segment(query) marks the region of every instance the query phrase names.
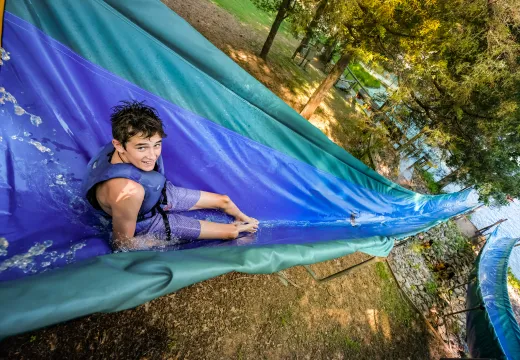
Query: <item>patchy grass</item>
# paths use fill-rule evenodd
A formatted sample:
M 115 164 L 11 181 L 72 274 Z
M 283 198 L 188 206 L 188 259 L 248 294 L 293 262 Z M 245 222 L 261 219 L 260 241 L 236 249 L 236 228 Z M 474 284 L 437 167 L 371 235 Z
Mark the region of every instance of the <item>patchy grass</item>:
M 344 343 L 346 348 L 349 349 L 356 351 L 359 351 L 361 347 L 359 342 L 349 338 L 350 337 L 345 337 L 345 341 Z
M 362 84 L 364 87 L 373 88 L 380 88 L 381 84 L 379 80 L 378 80 L 369 73 L 358 63 L 351 63 L 353 64 L 349 64 L 349 68 L 356 77 Z M 348 74 L 348 70 L 346 73 Z
M 292 309 L 289 307 L 287 307 L 287 308 L 283 310 L 280 316 L 280 323 L 283 327 L 287 327 L 291 321 L 293 316 Z
M 415 312 L 408 306 L 402 306 L 404 300 L 394 282 L 387 264 L 386 262 L 377 262 L 375 268 L 376 273 L 381 280 L 382 280 L 380 284 L 383 301 L 381 305 L 382 309 L 389 312 L 392 319 L 403 326 L 409 326 L 414 322 Z
M 364 69 L 362 65 L 357 62 L 355 62 L 348 65 L 348 67 L 354 75 L 361 83 L 364 87 L 373 88 L 381 88 L 381 82 Z M 347 79 L 353 79 L 349 71 L 345 70 L 344 74 Z M 333 59 L 335 63 L 339 60 L 340 56 L 336 55 Z
M 376 266 L 376 272 L 380 279 L 386 281 L 390 280 L 390 276 L 389 271 L 385 263 L 381 262 L 377 262 L 375 266 Z
M 268 31 L 269 31 L 274 21 L 276 14 L 271 14 L 259 9 L 249 0 L 210 0 L 215 4 L 232 14 L 242 22 L 249 24 L 256 28 L 264 29 L 267 27 Z M 286 36 L 292 36 L 290 32 L 289 25 L 285 20 L 278 31 Z

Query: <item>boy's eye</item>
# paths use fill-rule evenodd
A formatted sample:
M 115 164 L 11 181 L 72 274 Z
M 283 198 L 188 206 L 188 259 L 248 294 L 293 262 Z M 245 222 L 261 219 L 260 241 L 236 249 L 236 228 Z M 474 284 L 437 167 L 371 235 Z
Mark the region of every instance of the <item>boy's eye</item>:
M 160 144 L 155 144 L 155 147 L 160 147 L 162 145 Z
M 143 147 L 139 147 L 137 149 L 140 151 L 142 151 L 146 148 Z

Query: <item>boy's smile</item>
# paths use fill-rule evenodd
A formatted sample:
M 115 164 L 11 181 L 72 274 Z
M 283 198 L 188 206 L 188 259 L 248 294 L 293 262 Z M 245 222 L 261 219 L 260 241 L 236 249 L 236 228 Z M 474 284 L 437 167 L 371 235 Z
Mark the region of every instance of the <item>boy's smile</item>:
M 148 138 L 142 137 L 140 133 L 130 138 L 123 148 L 120 142 L 114 139 L 113 144 L 121 161 L 125 163 L 129 163 L 144 171 L 150 171 L 154 170 L 156 162 L 161 153 L 162 147 L 162 138 L 158 133 Z

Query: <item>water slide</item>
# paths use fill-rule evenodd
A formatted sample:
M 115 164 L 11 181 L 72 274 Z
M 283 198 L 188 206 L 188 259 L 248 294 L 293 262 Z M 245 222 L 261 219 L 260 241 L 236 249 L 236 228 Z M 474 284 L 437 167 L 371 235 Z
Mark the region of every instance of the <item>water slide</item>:
M 469 278 L 470 282 L 467 292 L 467 309 L 473 309 L 467 313 L 467 342 L 472 358 L 487 358 L 515 360 L 520 359 L 520 327 L 516 320 L 512 310 L 507 287 L 507 274 L 509 258 L 514 246 L 520 239 L 499 237 L 497 228 L 486 242 L 475 262 L 475 266 Z
M 127 309 L 200 281 L 232 271 L 248 273 L 271 273 L 292 266 L 328 260 L 358 251 L 377 256 L 387 256 L 396 240 L 425 230 L 475 206 L 466 192 L 434 196 L 417 194 L 389 181 L 339 147 L 235 63 L 158 0 L 93 0 L 87 1 L 7 0 L 3 19 L 2 52 L 0 71 L 0 316 L 0 339 L 5 337 L 98 312 L 112 312 Z M 109 244 L 111 222 L 95 214 L 82 196 L 81 187 L 88 160 L 111 139 L 109 113 L 119 100 L 140 100 L 156 108 L 164 122 L 168 137 L 164 140 L 163 157 L 167 178 L 178 186 L 229 195 L 244 212 L 262 221 L 258 233 L 231 241 L 172 241 L 168 247 L 151 251 L 112 253 Z M 186 214 L 201 219 L 226 222 L 231 219 L 216 211 L 193 211 Z

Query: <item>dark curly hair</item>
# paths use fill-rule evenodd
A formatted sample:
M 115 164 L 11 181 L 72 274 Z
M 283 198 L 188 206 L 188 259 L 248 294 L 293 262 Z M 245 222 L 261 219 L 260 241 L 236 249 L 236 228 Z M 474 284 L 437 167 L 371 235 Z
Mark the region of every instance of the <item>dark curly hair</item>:
M 145 138 L 149 138 L 157 134 L 164 138 L 167 136 L 163 129 L 163 125 L 161 120 L 158 115 L 157 111 L 151 106 L 144 105 L 144 102 L 132 101 L 122 101 L 119 105 L 113 107 L 111 116 L 112 130 L 113 138 L 119 141 L 124 147 L 131 137 L 139 134 Z

